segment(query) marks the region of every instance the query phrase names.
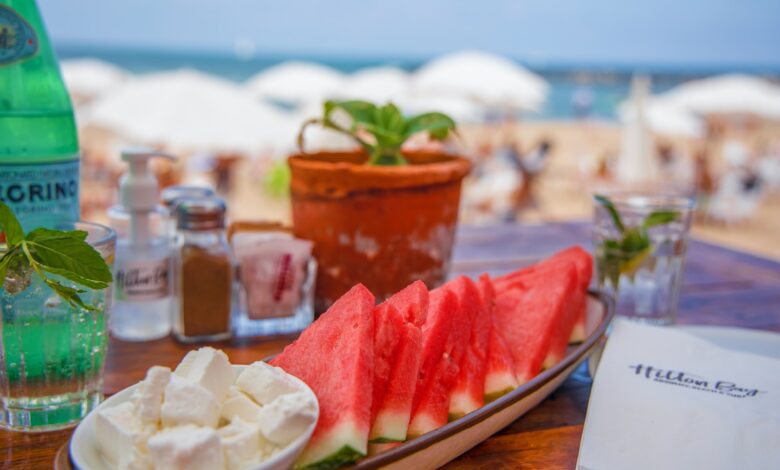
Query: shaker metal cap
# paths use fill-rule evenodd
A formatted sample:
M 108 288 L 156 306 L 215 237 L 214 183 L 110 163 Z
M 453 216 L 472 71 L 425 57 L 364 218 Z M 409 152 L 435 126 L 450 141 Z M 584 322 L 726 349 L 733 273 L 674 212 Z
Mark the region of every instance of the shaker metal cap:
M 188 230 L 207 230 L 225 228 L 225 222 L 226 204 L 221 198 L 215 197 L 207 198 L 188 198 L 178 199 L 175 210 L 178 228 Z
M 174 210 L 174 206 L 180 199 L 189 198 L 203 198 L 214 197 L 215 195 L 214 191 L 210 188 L 205 186 L 197 186 L 178 185 L 174 186 L 170 186 L 162 190 L 160 197 L 160 201 L 162 205 L 170 210 Z

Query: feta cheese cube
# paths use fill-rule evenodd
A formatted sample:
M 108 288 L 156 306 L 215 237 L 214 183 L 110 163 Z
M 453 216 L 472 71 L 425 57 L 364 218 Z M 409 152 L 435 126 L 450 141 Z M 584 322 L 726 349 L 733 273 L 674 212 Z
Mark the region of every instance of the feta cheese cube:
M 101 452 L 110 463 L 119 468 L 132 468 L 133 463 L 146 451 L 146 444 L 149 434 L 143 430 L 136 413 L 136 408 L 133 403 L 128 401 L 114 407 L 101 409 L 97 412 L 95 420 L 95 432 Z
M 205 347 L 194 351 L 190 351 L 175 370 L 175 374 L 196 383 L 210 391 L 219 404 L 224 399 L 229 387 L 235 381 L 235 373 L 225 352 L 209 347 Z
M 197 384 L 173 374 L 164 392 L 164 399 L 161 409 L 161 420 L 163 427 L 169 427 L 190 424 L 202 426 L 217 427 L 219 419 L 220 406 L 211 391 Z
M 265 405 L 271 402 L 280 395 L 287 394 L 299 391 L 298 385 L 282 370 L 278 368 L 261 361 L 258 361 L 247 367 L 239 374 L 235 384 L 244 392 L 251 396 L 255 401 L 261 405 Z
M 267 446 L 271 445 L 261 437 L 257 427 L 239 418 L 235 418 L 230 424 L 217 430 L 220 438 L 225 460 L 227 470 L 242 470 L 256 466 L 262 459 L 266 452 L 261 447 L 261 442 Z
M 221 406 L 221 417 L 229 422 L 238 417 L 247 422 L 252 423 L 257 423 L 259 419 L 259 412 L 261 407 L 248 396 L 235 386 L 231 386 L 224 401 Z
M 281 395 L 261 408 L 259 426 L 261 433 L 271 442 L 283 447 L 290 443 L 302 434 L 316 419 L 316 405 L 308 393 L 302 391 L 294 393 Z
M 150 457 L 155 469 L 166 470 L 219 470 L 225 468 L 224 457 L 219 436 L 214 429 L 189 425 L 160 430 L 148 440 L 148 446 Z
M 148 370 L 144 381 L 140 382 L 133 395 L 133 401 L 136 403 L 137 415 L 142 425 L 146 427 L 158 428 L 160 420 L 160 410 L 162 405 L 165 389 L 170 380 L 171 375 L 171 371 L 168 367 L 154 366 Z

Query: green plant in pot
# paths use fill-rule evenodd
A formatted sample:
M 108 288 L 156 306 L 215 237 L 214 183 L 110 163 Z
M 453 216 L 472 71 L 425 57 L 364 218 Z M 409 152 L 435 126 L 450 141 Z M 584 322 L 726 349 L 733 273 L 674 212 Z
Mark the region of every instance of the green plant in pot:
M 405 117 L 393 103 L 379 106 L 363 101 L 326 101 L 322 117 L 305 122 L 299 136 L 300 153 L 289 158 L 293 223 L 296 236 L 314 241 L 314 251 L 319 263 L 315 309 L 322 311 L 357 282 L 362 282 L 381 300 L 420 278 L 431 288 L 444 280 L 449 268 L 459 207 L 461 183 L 472 167 L 467 159 L 438 152 L 407 152 L 402 150 L 403 144 L 414 135 L 425 132 L 431 139 L 444 140 L 456 129 L 455 122 L 445 114 L 434 112 Z M 349 136 L 359 148 L 355 151 L 304 153 L 304 130 L 313 124 Z

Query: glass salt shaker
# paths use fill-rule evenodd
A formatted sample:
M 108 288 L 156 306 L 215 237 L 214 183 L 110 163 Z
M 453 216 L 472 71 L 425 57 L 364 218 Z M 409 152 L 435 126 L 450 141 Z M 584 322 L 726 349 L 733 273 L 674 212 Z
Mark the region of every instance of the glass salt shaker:
M 218 198 L 185 198 L 178 201 L 175 210 L 178 232 L 176 240 L 174 267 L 178 310 L 174 315 L 174 334 L 177 339 L 183 342 L 214 341 L 231 337 L 233 277 L 234 265 L 225 231 L 225 217 L 226 207 L 224 201 Z

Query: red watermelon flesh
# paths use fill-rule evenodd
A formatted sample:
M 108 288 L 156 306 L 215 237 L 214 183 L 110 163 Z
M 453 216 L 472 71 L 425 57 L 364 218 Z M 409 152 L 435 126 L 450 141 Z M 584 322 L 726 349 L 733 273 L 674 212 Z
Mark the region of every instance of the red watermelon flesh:
M 587 290 L 591 281 L 593 269 L 593 265 L 592 256 L 582 248 L 578 246 L 574 246 L 558 252 L 551 257 L 534 265 L 521 269 L 503 276 L 499 277 L 494 280 L 497 289 L 501 289 L 523 277 L 547 265 L 559 263 L 565 260 L 574 264 L 577 270 L 578 280 L 577 282 L 582 292 L 581 299 L 576 299 L 578 314 L 571 335 L 569 342 L 580 342 L 584 340 L 585 336 L 586 306 Z
M 490 325 L 485 362 L 485 374 L 483 395 L 485 402 L 490 402 L 516 388 L 518 384 L 514 374 L 514 363 L 510 352 L 506 345 L 503 333 L 499 329 L 494 327 L 493 317 L 495 308 L 495 290 L 491 279 L 486 275 L 482 275 L 479 280 L 480 294 L 490 314 Z
M 405 320 L 421 327 L 425 322 L 428 309 L 429 297 L 429 292 L 424 282 L 418 280 L 408 286 L 402 290 L 390 297 L 386 302 L 391 304 L 404 316 Z
M 529 283 L 527 288 L 506 287 L 502 290 L 497 289 L 494 326 L 503 332 L 514 362 L 516 380 L 521 384 L 526 382 L 538 374 L 553 345 L 564 344 L 564 350 L 570 334 L 570 330 L 563 335 L 561 325 L 565 325 L 573 310 L 570 306 L 572 292 L 576 291 L 576 271 L 572 265 L 564 264 L 558 275 L 529 276 Z M 573 325 L 569 319 L 569 328 Z
M 519 384 L 515 376 L 515 369 L 513 356 L 506 344 L 504 333 L 497 327 L 495 321 L 491 332 L 488 350 L 487 365 L 484 393 L 486 402 L 492 401 L 500 397 L 519 386 Z
M 363 285 L 358 284 L 340 298 L 293 342 L 271 361 L 272 365 L 277 366 L 307 383 L 317 396 L 320 409 L 319 419 L 311 439 L 296 463 L 297 467 L 335 468 L 343 464 L 355 461 L 366 454 L 371 414 L 371 404 L 374 361 L 374 297 Z
M 480 302 L 473 320 L 470 340 L 459 366 L 459 372 L 452 391 L 450 394 L 449 415 L 450 420 L 457 419 L 479 408 L 484 405 L 484 398 L 485 380 L 487 369 L 487 354 L 491 330 L 494 293 L 491 281 L 487 275 L 483 273 L 478 282 Z
M 584 341 L 586 335 L 585 324 L 586 326 L 587 291 L 591 282 L 593 271 L 593 260 L 591 254 L 579 246 L 575 246 L 557 253 L 553 258 L 564 258 L 573 261 L 578 272 L 578 282 L 582 295 L 578 302 L 578 310 L 577 319 L 569 342 L 578 343 Z
M 372 424 L 369 438 L 371 442 L 389 442 L 405 440 L 409 421 L 421 356 L 422 342 L 422 335 L 419 327 L 407 321 L 390 302 L 386 301 L 375 308 L 375 364 L 372 407 Z M 425 295 L 425 307 L 427 308 L 427 289 Z
M 480 305 L 479 291 L 472 280 L 464 276 L 460 276 L 431 292 L 428 316 L 422 329 L 423 339 L 422 361 L 413 403 L 413 411 L 407 435 L 414 437 L 421 435 L 446 424 L 448 418 L 449 396 L 459 371 L 459 365 L 470 338 L 472 318 Z
M 401 333 L 406 323 L 398 310 L 386 302 L 374 308 L 374 372 L 371 420 L 372 424 L 372 431 L 369 438 L 373 440 L 384 436 L 374 436 L 373 428 L 379 410 L 383 405 L 392 368 L 394 364 L 401 337 Z
M 553 258 L 537 265 L 531 270 L 527 271 L 522 275 L 516 276 L 502 285 L 502 289 L 534 290 L 537 286 L 557 282 L 565 283 L 564 278 L 569 275 L 574 275 L 573 286 L 566 299 L 564 314 L 555 323 L 555 331 L 548 354 L 543 362 L 543 368 L 549 368 L 565 356 L 567 347 L 581 308 L 584 304 L 585 299 L 584 292 L 577 287 L 578 275 L 574 264 L 570 260 Z

